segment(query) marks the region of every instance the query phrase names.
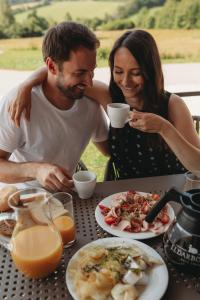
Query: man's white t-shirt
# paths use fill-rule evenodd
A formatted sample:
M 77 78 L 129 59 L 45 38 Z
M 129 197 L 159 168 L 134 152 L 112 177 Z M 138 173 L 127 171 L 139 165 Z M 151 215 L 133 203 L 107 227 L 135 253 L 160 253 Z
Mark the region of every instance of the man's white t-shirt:
M 20 124 L 20 128 L 17 128 L 12 121 L 8 113 L 8 106 L 10 102 L 16 95 L 17 89 L 14 89 L 0 101 L 0 149 L 12 154 L 9 160 L 16 162 L 44 162 L 53 163 L 63 167 L 68 170 L 69 174 L 73 174 L 77 164 L 82 154 L 90 139 L 95 142 L 99 142 L 107 140 L 108 136 L 108 126 L 104 111 L 98 104 L 86 97 L 76 100 L 71 109 L 67 110 L 60 110 L 50 103 L 45 96 L 41 85 L 32 88 L 31 117 L 30 122 L 26 121 L 24 117 L 21 118 Z M 38 185 L 30 181 L 29 184 Z

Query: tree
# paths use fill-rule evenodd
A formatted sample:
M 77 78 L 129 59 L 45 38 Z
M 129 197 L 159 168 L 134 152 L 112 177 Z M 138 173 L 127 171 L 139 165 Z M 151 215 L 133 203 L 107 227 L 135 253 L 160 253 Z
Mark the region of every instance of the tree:
M 156 18 L 156 27 L 161 28 L 187 28 L 185 29 L 199 28 L 200 26 L 199 24 L 200 6 L 199 0 L 195 0 L 191 1 L 187 0 L 167 0 L 165 4 L 160 11 Z
M 173 28 L 174 26 L 174 22 L 176 14 L 177 8 L 177 2 L 181 1 L 179 0 L 168 0 L 166 3 L 159 12 L 159 13 L 156 18 L 156 27 L 159 28 Z
M 41 36 L 46 29 L 47 29 L 49 25 L 46 19 L 42 17 L 38 16 L 36 10 L 33 10 L 27 17 L 26 21 L 22 24 L 22 28 L 20 28 L 21 32 L 21 36 L 24 37 Z
M 126 19 L 119 19 L 121 20 L 116 20 L 108 22 L 108 23 L 101 26 L 101 29 L 104 30 L 118 30 L 129 29 L 133 29 L 135 26 L 134 22 L 132 20 Z
M 138 13 L 140 9 L 145 8 L 150 8 L 154 7 L 161 6 L 165 3 L 166 0 L 131 0 L 125 5 L 119 7 L 117 11 L 116 17 L 119 18 L 125 18 Z
M 7 36 L 4 31 L 2 27 L 0 25 L 0 39 L 4 39 L 8 37 Z
M 182 0 L 177 9 L 177 11 L 175 21 L 175 27 L 180 28 L 184 28 L 189 29 L 194 28 L 198 28 L 198 22 L 200 15 L 200 4 L 198 0 L 194 0 L 191 2 L 187 0 Z
M 14 24 L 15 20 L 8 0 L 1 0 L 0 3 L 0 26 L 4 26 L 2 27 L 5 28 L 13 24 Z
M 65 16 L 65 21 L 72 21 L 72 17 L 70 13 L 68 11 Z

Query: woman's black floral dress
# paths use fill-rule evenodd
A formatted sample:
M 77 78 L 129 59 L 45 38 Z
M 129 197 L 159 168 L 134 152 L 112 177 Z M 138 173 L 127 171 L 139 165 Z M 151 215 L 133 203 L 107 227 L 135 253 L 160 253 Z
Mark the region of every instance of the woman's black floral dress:
M 126 124 L 124 128 L 118 129 L 110 127 L 109 136 L 109 147 L 111 155 L 111 159 L 116 171 L 118 179 L 138 178 L 141 177 L 156 176 L 181 173 L 186 172 L 186 170 L 171 150 L 163 141 L 158 134 L 146 133 L 133 128 Z M 165 92 L 163 99 L 163 106 L 158 114 L 167 119 L 168 111 L 168 104 L 171 93 Z M 156 141 L 158 142 L 152 142 L 152 140 Z

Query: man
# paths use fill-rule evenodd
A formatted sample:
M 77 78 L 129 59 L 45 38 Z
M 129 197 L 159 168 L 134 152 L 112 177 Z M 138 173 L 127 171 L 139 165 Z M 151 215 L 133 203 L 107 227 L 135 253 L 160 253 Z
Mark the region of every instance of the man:
M 0 117 L 1 121 L 0 132 L 0 181 L 4 183 L 16 183 L 25 182 L 31 185 L 41 185 L 51 191 L 68 191 L 73 185 L 71 177 L 83 151 L 91 138 L 98 148 L 105 154 L 107 154 L 107 135 L 108 131 L 107 124 L 104 114 L 100 106 L 84 96 L 84 90 L 92 85 L 93 72 L 96 66 L 96 52 L 99 42 L 94 34 L 86 26 L 72 22 L 63 22 L 49 29 L 44 38 L 42 47 L 43 57 L 47 67 L 48 73 L 47 78 L 43 84 L 33 88 L 31 94 L 32 106 L 30 122 L 23 118 L 19 129 L 13 124 L 8 115 L 8 106 L 17 93 L 17 89 L 13 90 L 4 97 L 0 102 Z

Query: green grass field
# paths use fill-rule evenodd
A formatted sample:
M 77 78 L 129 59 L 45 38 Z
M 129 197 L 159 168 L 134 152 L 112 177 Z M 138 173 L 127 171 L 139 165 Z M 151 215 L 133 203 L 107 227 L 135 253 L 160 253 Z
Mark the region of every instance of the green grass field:
M 200 62 L 200 30 L 166 30 L 150 30 L 150 32 L 154 37 L 157 43 L 161 55 L 162 63 L 175 63 Z M 41 50 L 42 38 L 27 38 L 23 39 L 16 39 L 0 40 L 0 68 L 6 69 L 27 70 L 32 70 L 38 68 L 43 63 L 42 60 Z M 96 33 L 101 43 L 101 48 L 107 49 L 108 54 L 115 40 L 121 35 L 123 31 L 97 31 Z M 97 61 L 99 67 L 103 67 L 107 66 L 107 59 L 102 59 Z
M 106 164 L 106 163 L 108 160 L 108 158 L 102 155 L 97 149 L 94 145 L 93 143 L 89 143 L 89 144 L 86 149 L 81 158 L 89 170 L 90 170 L 96 173 L 97 175 L 97 181 L 103 181 L 104 176 L 104 172 Z
M 77 18 L 91 18 L 96 17 L 103 18 L 106 13 L 111 13 L 115 12 L 117 8 L 122 4 L 124 4 L 123 1 L 91 1 L 67 1 L 55 2 L 50 5 L 38 8 L 37 11 L 38 15 L 46 18 L 47 20 L 59 22 L 65 20 L 66 13 L 70 13 L 70 14 L 74 20 Z M 21 22 L 25 20 L 30 10 L 15 15 L 16 21 Z

